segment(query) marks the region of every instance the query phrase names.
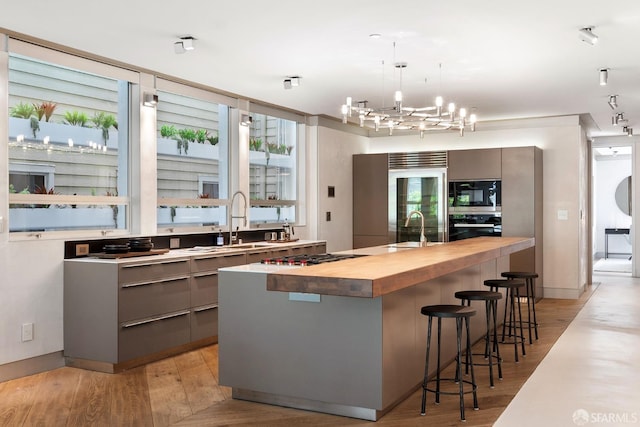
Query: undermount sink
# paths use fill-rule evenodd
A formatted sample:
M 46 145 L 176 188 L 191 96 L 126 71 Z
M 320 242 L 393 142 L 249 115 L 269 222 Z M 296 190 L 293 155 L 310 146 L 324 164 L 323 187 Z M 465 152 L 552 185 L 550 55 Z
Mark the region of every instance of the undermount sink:
M 239 244 L 220 246 L 197 246 L 190 248 L 184 249 L 189 252 L 202 253 L 222 252 L 239 249 L 250 249 L 268 247 L 273 246 L 267 242 L 256 242 L 254 243 Z

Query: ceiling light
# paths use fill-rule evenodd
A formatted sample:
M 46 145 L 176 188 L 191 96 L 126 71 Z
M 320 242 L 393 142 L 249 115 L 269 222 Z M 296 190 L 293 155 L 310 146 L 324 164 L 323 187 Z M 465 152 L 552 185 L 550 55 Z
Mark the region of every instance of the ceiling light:
M 195 39 L 191 36 L 186 36 L 184 37 L 180 37 L 180 40 L 174 43 L 174 47 L 175 53 L 180 54 L 184 53 L 187 51 L 191 51 L 195 49 L 195 43 L 194 45 Z
M 382 127 L 388 129 L 390 136 L 394 130 L 417 130 L 422 138 L 425 131 L 436 130 L 457 130 L 463 137 L 465 128 L 475 131 L 475 125 L 477 121 L 477 114 L 472 114 L 467 117 L 466 110 L 461 108 L 457 114 L 455 103 L 449 103 L 446 112 L 443 108 L 443 100 L 441 96 L 436 97 L 432 106 L 416 107 L 407 107 L 403 105 L 403 92 L 397 89 L 394 93 L 393 107 L 370 108 L 367 101 L 359 101 L 354 105 L 352 98 L 347 96 L 346 103 L 341 106 L 342 120 L 344 124 L 355 114 L 359 120 L 360 127 L 372 127 L 377 132 L 383 123 Z M 402 79 L 402 70 L 408 66 L 406 62 L 394 63 L 395 68 L 400 69 L 400 82 Z
M 300 86 L 300 77 L 298 76 L 292 76 L 290 77 L 286 77 L 283 81 L 284 90 L 285 89 L 293 89 L 291 88 L 296 87 Z
M 612 125 L 616 126 L 625 122 L 624 115 L 624 113 L 618 113 L 612 117 Z
M 629 137 L 633 136 L 633 129 L 629 127 L 625 126 L 624 128 L 623 126 L 623 132 L 627 134 Z
M 608 104 L 612 109 L 616 109 L 618 107 L 617 102 L 617 95 L 610 95 L 609 98 Z
M 154 107 L 157 105 L 158 101 L 158 95 L 151 93 L 144 93 L 143 98 L 143 105 L 149 107 Z
M 252 122 L 252 118 L 250 115 L 244 114 L 241 117 L 241 125 L 246 127 L 250 126 Z
M 608 69 L 604 68 L 602 69 L 600 69 L 599 73 L 600 81 L 600 85 L 603 86 L 607 85 L 608 81 Z
M 598 36 L 596 35 L 592 32 L 593 28 L 594 27 L 586 27 L 579 30 L 579 35 L 581 40 L 591 45 L 595 45 L 596 44 L 598 40 Z

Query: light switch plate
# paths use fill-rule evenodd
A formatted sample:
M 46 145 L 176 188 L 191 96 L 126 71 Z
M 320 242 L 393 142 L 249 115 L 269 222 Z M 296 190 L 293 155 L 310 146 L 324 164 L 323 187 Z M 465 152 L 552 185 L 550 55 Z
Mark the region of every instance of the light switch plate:
M 170 238 L 170 249 L 176 249 L 180 248 L 180 238 Z
M 557 212 L 557 216 L 558 220 L 568 220 L 568 211 L 566 210 L 558 210 Z

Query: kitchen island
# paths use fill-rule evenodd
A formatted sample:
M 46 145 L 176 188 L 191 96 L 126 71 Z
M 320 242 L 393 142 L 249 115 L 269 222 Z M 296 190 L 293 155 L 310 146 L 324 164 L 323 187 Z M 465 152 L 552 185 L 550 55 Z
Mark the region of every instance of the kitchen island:
M 232 388 L 235 398 L 370 420 L 376 420 L 418 388 L 422 380 L 426 342 L 426 320 L 419 312 L 421 306 L 433 304 L 460 304 L 453 296 L 457 290 L 483 289 L 483 280 L 499 277 L 500 273 L 509 269 L 509 254 L 534 246 L 534 239 L 511 237 L 478 238 L 414 248 L 395 244 L 348 251 L 361 257 L 307 267 L 254 264 L 220 269 L 219 274 L 220 325 L 219 334 L 219 383 Z M 455 325 L 443 322 L 443 359 L 452 360 L 455 349 Z M 480 310 L 472 320 L 472 340 L 480 339 L 484 330 L 484 309 Z

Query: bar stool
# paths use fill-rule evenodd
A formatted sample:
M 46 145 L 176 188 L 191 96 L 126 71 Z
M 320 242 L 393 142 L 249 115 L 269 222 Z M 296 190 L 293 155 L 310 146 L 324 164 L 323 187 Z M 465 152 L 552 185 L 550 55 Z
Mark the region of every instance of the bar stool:
M 469 360 L 471 369 L 471 381 L 466 380 L 462 380 L 461 362 L 462 348 L 462 325 L 464 320 L 466 331 L 466 343 L 467 349 L 471 349 L 471 341 L 469 331 L 469 318 L 476 314 L 476 310 L 470 307 L 459 305 L 433 305 L 421 307 L 421 315 L 428 316 L 428 327 L 426 355 L 424 377 L 422 387 L 423 391 L 422 396 L 421 415 L 425 415 L 426 411 L 426 396 L 427 390 L 435 394 L 435 403 L 439 404 L 441 394 L 458 394 L 460 402 L 460 414 L 461 420 L 465 421 L 464 406 L 464 394 L 473 392 L 474 409 L 478 410 L 478 404 L 476 390 L 477 389 L 471 356 Z M 440 378 L 441 348 L 441 326 L 442 318 L 455 318 L 456 322 L 456 339 L 457 343 L 456 366 L 456 374 L 455 378 Z M 430 348 L 431 346 L 432 322 L 434 317 L 438 319 L 437 326 L 437 359 L 436 380 L 428 380 Z M 440 381 L 451 381 L 459 384 L 459 392 L 446 392 L 440 390 Z M 464 391 L 463 383 L 471 385 L 471 391 Z M 435 382 L 437 388 L 433 389 L 428 387 L 429 382 Z
M 533 344 L 532 335 L 532 330 L 531 326 L 533 325 L 536 341 L 538 338 L 538 327 L 536 314 L 535 301 L 536 298 L 535 291 L 534 279 L 538 277 L 538 274 L 534 272 L 520 272 L 510 271 L 508 272 L 503 272 L 500 276 L 510 279 L 524 279 L 525 281 L 527 301 L 527 312 L 528 316 L 527 319 L 529 338 L 529 343 Z M 533 322 L 531 316 L 533 313 Z
M 502 377 L 502 367 L 497 336 L 497 301 L 502 298 L 502 294 L 498 292 L 479 290 L 467 290 L 465 291 L 459 291 L 455 293 L 455 297 L 461 300 L 462 305 L 470 306 L 472 301 L 485 301 L 486 323 L 485 346 L 484 353 L 473 353 L 474 356 L 483 356 L 487 362 L 474 362 L 474 365 L 481 366 L 489 366 L 490 387 L 494 389 L 493 363 L 495 358 L 498 369 L 498 376 L 501 381 Z M 468 372 L 470 361 L 466 360 L 466 372 Z M 467 349 L 468 355 L 471 349 Z
M 525 287 L 525 282 L 518 279 L 508 280 L 510 279 L 492 279 L 484 281 L 484 285 L 490 287 L 491 291 L 497 292 L 499 288 L 506 289 L 506 303 L 504 315 L 501 342 L 506 344 L 505 337 L 505 327 L 509 326 L 509 332 L 507 336 L 513 338 L 515 357 L 515 363 L 519 362 L 518 351 L 518 343 L 520 343 L 522 348 L 522 355 L 526 357 L 526 352 L 524 344 L 525 340 L 522 323 L 522 317 L 520 299 L 520 288 Z M 520 330 L 518 336 L 518 325 Z M 516 304 L 517 306 L 517 316 L 516 313 Z M 507 314 L 509 318 L 507 321 Z

